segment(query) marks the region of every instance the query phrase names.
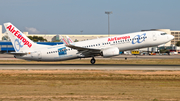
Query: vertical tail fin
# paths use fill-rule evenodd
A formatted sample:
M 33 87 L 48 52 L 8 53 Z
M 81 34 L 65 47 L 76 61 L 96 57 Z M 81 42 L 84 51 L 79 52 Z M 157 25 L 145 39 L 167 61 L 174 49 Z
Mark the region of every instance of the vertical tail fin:
M 30 51 L 37 47 L 37 44 L 32 41 L 25 35 L 12 24 L 10 23 L 4 23 L 4 25 L 9 37 L 10 38 L 14 48 L 16 52 L 23 52 Z

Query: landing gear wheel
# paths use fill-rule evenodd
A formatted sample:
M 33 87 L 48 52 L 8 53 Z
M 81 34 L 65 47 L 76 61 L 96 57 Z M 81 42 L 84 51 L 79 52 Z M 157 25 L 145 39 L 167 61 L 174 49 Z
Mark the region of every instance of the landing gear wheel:
M 90 62 L 92 63 L 90 64 L 94 64 L 96 61 L 93 57 Z

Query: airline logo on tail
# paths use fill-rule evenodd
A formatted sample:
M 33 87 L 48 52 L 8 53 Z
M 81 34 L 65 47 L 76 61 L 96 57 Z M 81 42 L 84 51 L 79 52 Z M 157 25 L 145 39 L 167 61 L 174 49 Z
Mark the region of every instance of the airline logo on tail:
M 15 30 L 15 28 L 11 25 L 10 25 L 6 28 L 20 40 L 18 41 L 21 41 L 25 44 L 23 45 L 27 45 L 30 49 L 32 45 L 32 43 L 31 43 L 26 39 L 23 37 L 21 33 L 17 30 Z

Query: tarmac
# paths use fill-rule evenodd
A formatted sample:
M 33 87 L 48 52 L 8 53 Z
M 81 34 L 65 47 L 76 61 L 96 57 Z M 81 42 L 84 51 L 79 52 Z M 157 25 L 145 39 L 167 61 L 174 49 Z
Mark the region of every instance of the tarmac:
M 148 64 L 149 65 L 144 65 L 130 64 L 132 65 L 124 64 L 93 64 L 95 65 L 89 64 L 1 64 L 0 66 L 0 70 L 180 70 L 180 65 L 154 65 Z M 113 59 L 126 59 L 124 58 L 131 59 L 169 59 L 180 58 L 180 56 L 178 55 L 162 55 L 146 56 L 148 55 L 143 56 L 125 55 L 118 55 L 120 56 L 112 57 L 110 58 Z M 2 54 L 0 54 L 0 60 L 20 60 L 15 58 L 12 55 Z M 102 59 L 102 57 L 94 57 L 97 59 Z M 108 58 L 103 58 L 106 59 L 110 59 Z M 86 58 L 89 59 L 91 58 Z
M 93 64 L 95 65 L 87 64 L 1 64 L 0 66 L 0 70 L 180 70 L 180 65 L 149 65 L 151 64 L 147 65 L 137 65 L 133 64 L 135 65 L 121 64 Z

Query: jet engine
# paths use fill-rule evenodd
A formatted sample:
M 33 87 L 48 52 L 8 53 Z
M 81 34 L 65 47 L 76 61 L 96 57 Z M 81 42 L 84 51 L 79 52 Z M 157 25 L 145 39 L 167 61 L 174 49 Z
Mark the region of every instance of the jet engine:
M 119 55 L 119 49 L 116 47 L 112 47 L 114 48 L 110 48 L 102 51 L 101 54 L 103 57 L 109 57 Z

